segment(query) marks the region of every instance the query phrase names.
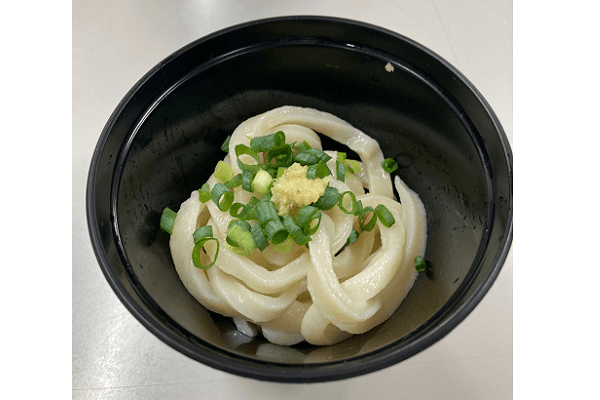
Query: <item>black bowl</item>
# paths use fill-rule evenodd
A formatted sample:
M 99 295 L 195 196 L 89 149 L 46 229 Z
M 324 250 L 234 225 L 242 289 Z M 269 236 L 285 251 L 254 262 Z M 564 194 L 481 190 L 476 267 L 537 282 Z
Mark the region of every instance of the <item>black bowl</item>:
M 496 279 L 512 243 L 512 156 L 508 141 L 493 111 L 473 85 L 452 66 L 431 51 L 401 35 L 365 23 L 326 17 L 287 17 L 257 21 L 225 29 L 189 44 L 158 64 L 127 93 L 106 124 L 93 155 L 87 187 L 87 215 L 92 244 L 105 277 L 121 301 L 144 326 L 172 348 L 210 367 L 255 379 L 286 382 L 311 382 L 336 380 L 369 373 L 397 363 L 434 344 L 459 324 L 478 304 Z M 379 141 L 385 156 L 398 160 L 400 177 L 421 196 L 428 213 L 427 270 L 421 274 L 405 301 L 390 319 L 366 333 L 327 348 L 301 344 L 288 348 L 269 344 L 262 338 L 247 340 L 239 336 L 230 320 L 207 311 L 186 291 L 174 268 L 168 248 L 168 234 L 158 230 L 161 211 L 167 206 L 177 210 L 182 201 L 203 184 L 223 154 L 219 146 L 238 124 L 250 117 L 281 105 L 312 107 L 341 117 Z M 335 143 L 325 142 L 323 147 L 334 148 Z

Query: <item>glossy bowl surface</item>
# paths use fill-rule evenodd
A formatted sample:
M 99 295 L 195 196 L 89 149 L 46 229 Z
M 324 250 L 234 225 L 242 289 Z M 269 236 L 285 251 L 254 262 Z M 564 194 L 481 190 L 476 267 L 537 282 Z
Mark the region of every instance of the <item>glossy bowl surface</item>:
M 361 22 L 325 17 L 288 17 L 262 20 L 235 26 L 197 40 L 166 58 L 139 80 L 118 105 L 101 134 L 91 162 L 87 191 L 87 218 L 94 251 L 107 281 L 128 310 L 150 331 L 174 349 L 213 368 L 256 379 L 286 382 L 313 382 L 343 379 L 372 372 L 403 361 L 444 337 L 468 315 L 488 291 L 502 267 L 512 241 L 512 156 L 508 141 L 497 118 L 483 97 L 463 75 L 434 53 L 402 35 Z M 176 210 L 194 189 L 200 188 L 223 155 L 220 146 L 238 124 L 252 116 L 285 104 L 310 107 L 336 114 L 379 141 L 386 157 L 396 158 L 401 168 L 396 172 L 423 199 L 428 215 L 427 271 L 421 273 L 413 289 L 392 318 L 370 331 L 328 348 L 302 344 L 287 348 L 270 344 L 259 338 L 251 340 L 241 336 L 229 319 L 206 311 L 184 288 L 175 271 L 168 248 L 168 235 L 158 229 L 161 211 L 167 206 Z M 341 147 L 324 139 L 324 149 Z

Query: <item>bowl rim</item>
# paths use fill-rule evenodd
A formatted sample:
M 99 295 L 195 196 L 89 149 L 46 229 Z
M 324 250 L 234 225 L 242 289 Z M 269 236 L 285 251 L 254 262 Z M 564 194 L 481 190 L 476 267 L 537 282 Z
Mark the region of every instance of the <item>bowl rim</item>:
M 193 41 L 177 50 L 158 63 L 137 81 L 121 100 L 107 121 L 95 146 L 90 165 L 86 190 L 86 213 L 89 233 L 95 255 L 107 282 L 122 303 L 146 329 L 172 348 L 192 359 L 210 367 L 240 376 L 267 381 L 299 383 L 334 381 L 367 374 L 389 367 L 415 355 L 440 340 L 465 319 L 480 302 L 496 280 L 511 248 L 513 235 L 513 164 L 511 146 L 497 117 L 489 104 L 471 82 L 455 67 L 433 51 L 406 36 L 370 23 L 344 18 L 324 16 L 295 15 L 259 19 L 238 24 L 218 30 Z M 360 362 L 345 362 L 317 363 L 293 365 L 259 361 L 230 353 L 198 338 L 205 348 L 195 347 L 154 322 L 150 314 L 134 300 L 112 270 L 111 264 L 103 248 L 96 212 L 95 192 L 97 173 L 101 154 L 116 121 L 137 90 L 167 64 L 192 48 L 224 34 L 249 27 L 277 22 L 304 21 L 316 22 L 334 22 L 382 33 L 409 44 L 433 58 L 453 73 L 479 101 L 492 122 L 503 147 L 509 184 L 508 213 L 502 243 L 493 260 L 491 269 L 474 291 L 447 319 L 418 338 L 397 349 L 389 349 L 393 343 L 360 356 Z M 248 368 L 249 364 L 256 368 Z

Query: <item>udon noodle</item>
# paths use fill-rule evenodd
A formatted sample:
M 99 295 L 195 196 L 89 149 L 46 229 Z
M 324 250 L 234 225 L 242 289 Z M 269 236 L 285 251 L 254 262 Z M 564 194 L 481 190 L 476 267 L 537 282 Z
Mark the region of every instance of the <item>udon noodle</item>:
M 236 162 L 235 146 L 241 144 L 249 145 L 252 138 L 284 131 L 287 144 L 307 142 L 312 148 L 322 149 L 318 132 L 348 147 L 360 156 L 361 173 L 346 175 L 344 181 L 337 179 L 335 164 L 336 151 L 323 150 L 333 157 L 327 163 L 332 173 L 328 184 L 341 192 L 350 191 L 366 206 L 385 205 L 395 219 L 393 226 L 385 227 L 380 220 L 371 231 L 361 232 L 354 244 L 345 246 L 353 229 L 359 229 L 356 215 L 342 213 L 338 207 L 322 212 L 320 225 L 307 246 L 294 245 L 291 251 L 281 254 L 269 247 L 246 256 L 236 253 L 226 242 L 226 233 L 233 218 L 229 212 L 223 212 L 213 201 L 201 202 L 197 190 L 181 205 L 173 226 L 170 244 L 173 261 L 181 281 L 194 298 L 209 310 L 232 318 L 238 330 L 248 336 L 255 336 L 260 332 L 272 344 L 291 345 L 304 341 L 314 345 L 330 345 L 367 331 L 388 319 L 407 295 L 418 275 L 414 265 L 415 257 L 424 255 L 426 240 L 425 210 L 418 196 L 397 176 L 393 179 L 381 168 L 384 156 L 377 142 L 345 121 L 331 114 L 308 108 L 284 106 L 251 118 L 239 125 L 231 135 L 228 152 L 223 161 L 231 165 L 234 175 L 241 172 Z M 192 236 L 197 228 L 212 224 L 213 235 L 221 244 L 217 259 L 210 269 L 200 269 L 193 264 L 192 253 L 195 245 Z M 239 187 L 233 189 L 236 202 L 247 203 L 253 194 Z M 206 243 L 208 250 L 200 255 L 207 263 L 212 262 L 211 243 Z M 213 174 L 207 182 L 211 188 L 217 181 Z M 399 201 L 395 199 L 394 185 Z

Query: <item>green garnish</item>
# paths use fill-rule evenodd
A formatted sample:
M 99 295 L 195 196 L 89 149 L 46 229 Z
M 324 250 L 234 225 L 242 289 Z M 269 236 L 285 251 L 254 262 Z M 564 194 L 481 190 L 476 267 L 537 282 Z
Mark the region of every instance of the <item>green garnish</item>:
M 360 228 L 364 231 L 371 231 L 375 227 L 377 220 L 377 215 L 375 211 L 372 207 L 368 206 L 363 208 L 363 210 L 359 216 L 358 220 Z
M 232 204 L 234 199 L 234 195 L 225 184 L 221 183 L 216 183 L 213 187 L 211 194 L 211 199 L 217 206 L 221 211 L 228 211 Z
M 414 260 L 416 270 L 420 272 L 425 270 L 426 268 L 426 263 L 422 256 L 416 256 Z
M 335 206 L 338 203 L 340 195 L 338 190 L 331 186 L 327 186 L 323 194 L 313 205 L 317 208 L 321 210 L 329 210 Z
M 359 236 L 359 232 L 353 229 L 349 236 L 345 246 L 348 246 L 356 242 Z
M 355 214 L 357 210 L 357 203 L 355 195 L 352 191 L 346 191 L 341 194 L 339 198 L 338 205 L 341 211 L 347 214 Z
M 385 172 L 389 174 L 393 172 L 398 169 L 398 165 L 396 161 L 390 158 L 386 158 L 381 164 L 382 167 Z
M 161 216 L 160 223 L 160 228 L 170 234 L 172 234 L 172 232 L 177 213 L 167 207 L 165 207 Z
M 215 178 L 221 181 L 222 182 L 226 182 L 230 181 L 233 177 L 233 170 L 231 165 L 222 161 L 219 161 L 216 166 L 215 169 L 214 174 Z
M 274 134 L 252 138 L 250 143 L 250 147 L 256 152 L 263 152 L 278 149 L 285 145 L 285 135 L 283 131 L 279 131 Z
M 211 192 L 208 183 L 204 183 L 199 191 L 199 198 L 202 204 L 208 202 L 211 198 Z
M 389 228 L 390 227 L 395 223 L 395 219 L 391 213 L 387 208 L 387 207 L 382 204 L 379 204 L 379 205 L 375 207 L 375 214 L 376 212 L 378 218 L 384 226 Z
M 343 163 L 338 160 L 336 160 L 336 175 L 337 179 L 343 182 L 345 182 L 345 167 Z
M 228 135 L 221 147 L 221 150 L 227 153 L 229 152 L 229 145 L 231 137 L 231 135 Z

